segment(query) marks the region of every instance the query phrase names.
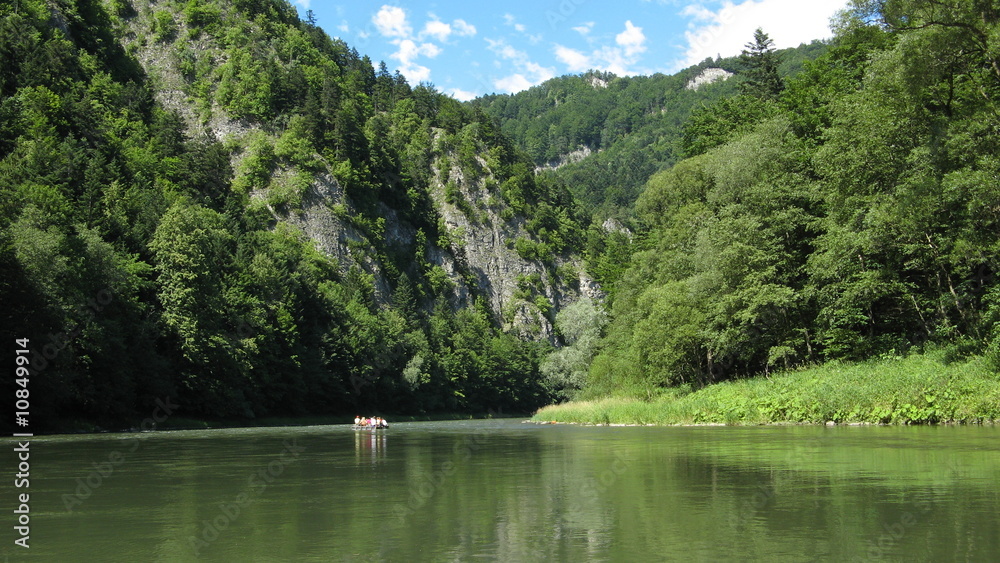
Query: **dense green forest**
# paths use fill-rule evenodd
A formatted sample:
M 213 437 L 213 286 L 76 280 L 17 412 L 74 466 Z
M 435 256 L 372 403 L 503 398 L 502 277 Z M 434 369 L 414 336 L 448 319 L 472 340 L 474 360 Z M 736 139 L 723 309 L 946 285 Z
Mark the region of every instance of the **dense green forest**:
M 996 281 L 1000 244 L 1000 120 L 997 103 L 1000 92 L 1000 9 L 995 2 L 971 1 L 858 0 L 837 22 L 829 50 L 789 80 L 775 75 L 775 53 L 765 33 L 758 34 L 745 50 L 737 94 L 695 111 L 681 136 L 685 159 L 651 177 L 635 206 L 639 228 L 631 263 L 613 289 L 610 319 L 602 339 L 588 350 L 594 355 L 583 397 L 623 392 L 648 397 L 663 387 L 706 384 L 810 364 L 898 356 L 935 347 L 954 359 L 983 354 L 994 371 L 1000 366 L 1000 286 Z
M 632 207 L 646 182 L 652 174 L 677 162 L 682 157 L 681 142 L 684 127 L 693 111 L 737 93 L 734 81 L 722 80 L 690 88 L 693 81 L 707 69 L 722 69 L 730 73 L 739 72 L 743 64 L 737 57 L 709 59 L 672 75 L 622 76 L 596 71 L 552 79 L 520 93 L 482 96 L 471 103 L 499 121 L 502 131 L 527 152 L 538 166 L 559 163 L 561 158 L 584 147 L 591 154 L 581 161 L 564 163 L 553 174 L 567 184 L 584 209 L 602 221 L 610 216 L 628 223 L 632 217 Z M 799 72 L 805 61 L 815 58 L 827 49 L 826 43 L 818 42 L 780 50 L 778 74 L 789 77 Z
M 63 427 L 76 421 L 113 427 L 136 422 L 152 412 L 157 401 L 170 396 L 188 418 L 227 418 L 364 412 L 449 412 L 529 411 L 548 401 L 550 390 L 542 385 L 538 365 L 549 343 L 500 330 L 506 315 L 530 309 L 543 321 L 556 313 L 544 290 L 560 284 L 563 261 L 582 246 L 585 224 L 577 221 L 564 184 L 534 178 L 531 160 L 513 146 L 484 114 L 424 85 L 413 87 L 299 16 L 285 0 L 181 1 L 24 0 L 0 5 L 0 291 L 5 342 L 30 337 L 32 428 Z M 468 222 L 521 234 L 509 246 L 536 274 L 524 273 L 510 312 L 490 307 L 481 277 L 464 262 L 463 234 L 443 221 L 444 206 L 460 210 Z M 287 218 L 303 217 L 319 208 L 349 238 L 345 257 L 326 254 Z M 313 197 L 317 186 L 342 193 L 337 201 Z M 14 395 L 10 377 L 2 385 Z
M 552 400 L 622 393 L 639 396 L 826 362 L 895 357 L 936 347 L 952 360 L 982 355 L 994 371 L 1000 366 L 1000 287 L 996 282 L 1000 239 L 999 6 L 976 0 L 857 0 L 836 23 L 834 40 L 781 51 L 759 30 L 739 58 L 707 61 L 674 76 L 620 77 L 595 72 L 560 78 L 513 96 L 490 96 L 464 105 L 424 84 L 413 86 L 299 16 L 286 0 L 25 0 L 0 5 L 0 290 L 5 341 L 30 337 L 32 429 L 134 425 L 168 396 L 190 417 L 239 419 L 311 414 L 530 411 Z M 736 77 L 690 90 L 684 86 L 710 66 L 732 70 Z M 594 154 L 553 171 L 535 169 L 582 147 Z M 597 280 L 606 294 L 585 295 L 586 280 Z

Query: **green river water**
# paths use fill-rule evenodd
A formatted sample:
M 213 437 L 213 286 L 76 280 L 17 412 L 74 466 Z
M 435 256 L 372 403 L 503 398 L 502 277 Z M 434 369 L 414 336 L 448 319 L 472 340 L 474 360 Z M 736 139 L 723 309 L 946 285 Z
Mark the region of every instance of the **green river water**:
M 377 433 L 335 426 L 34 437 L 31 441 L 30 550 L 14 546 L 15 504 L 13 441 L 4 460 L 8 540 L 2 552 L 8 561 L 232 561 L 896 561 L 1000 561 L 1000 427 L 758 427 L 628 428 L 525 424 L 514 420 L 402 423 Z

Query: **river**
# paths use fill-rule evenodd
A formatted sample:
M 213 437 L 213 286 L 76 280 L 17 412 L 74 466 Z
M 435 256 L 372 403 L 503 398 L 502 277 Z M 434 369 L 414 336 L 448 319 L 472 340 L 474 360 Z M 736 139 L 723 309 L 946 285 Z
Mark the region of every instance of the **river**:
M 513 419 L 479 421 L 400 423 L 383 432 L 355 431 L 346 426 L 239 429 L 35 437 L 31 442 L 30 549 L 4 546 L 10 561 L 509 561 L 983 561 L 1000 559 L 1000 427 L 591 427 L 525 424 Z M 4 465 L 7 475 L 16 474 L 11 446 Z M 8 507 L 18 491 L 8 484 Z M 9 508 L 7 530 L 16 522 Z

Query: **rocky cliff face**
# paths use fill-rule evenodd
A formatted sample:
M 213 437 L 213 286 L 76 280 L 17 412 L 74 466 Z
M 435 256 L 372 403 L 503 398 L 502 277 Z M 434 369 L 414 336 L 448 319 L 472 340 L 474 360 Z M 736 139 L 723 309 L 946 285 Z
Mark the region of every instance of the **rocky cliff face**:
M 489 306 L 496 321 L 507 331 L 528 339 L 554 339 L 553 320 L 558 310 L 584 296 L 599 299 L 603 296 L 597 284 L 587 276 L 579 256 L 557 255 L 546 261 L 522 258 L 515 249 L 515 240 L 533 238 L 526 228 L 526 218 L 509 210 L 484 159 L 480 157 L 480 171 L 471 179 L 458 165 L 444 171 L 432 163 L 430 195 L 447 235 L 423 249 L 428 262 L 446 274 L 452 307 L 471 306 L 479 297 Z M 280 128 L 231 118 L 217 101 L 196 103 L 188 92 L 192 89 L 191 65 L 204 75 L 205 68 L 225 64 L 226 53 L 213 38 L 202 34 L 192 41 L 182 17 L 174 17 L 176 28 L 171 37 L 153 40 L 157 33 L 157 12 L 162 12 L 167 4 L 135 0 L 136 16 L 129 20 L 132 40 L 128 45 L 156 86 L 155 96 L 162 106 L 182 116 L 192 137 L 206 135 L 233 148 L 231 162 L 240 182 L 243 161 L 253 154 L 253 145 L 274 147 L 282 133 Z M 310 173 L 309 185 L 289 204 L 276 203 L 272 191 L 292 181 L 299 171 L 293 165 L 274 171 L 269 184 L 253 186 L 249 193 L 255 205 L 265 206 L 276 219 L 300 229 L 323 253 L 335 259 L 343 273 L 355 266 L 372 276 L 376 301 L 389 303 L 395 279 L 388 279 L 386 264 L 381 262 L 379 249 L 414 246 L 418 230 L 384 202 L 377 209 L 383 223 L 377 234 L 356 224 L 356 208 L 330 164 L 319 171 Z M 435 157 L 455 157 L 433 140 Z
M 445 179 L 441 170 L 435 170 L 435 185 L 432 195 L 447 228 L 452 242 L 447 248 L 435 249 L 432 256 L 449 274 L 461 294 L 473 293 L 485 297 L 505 329 L 527 338 L 551 339 L 554 335 L 551 320 L 559 309 L 585 296 L 595 299 L 604 298 L 598 284 L 587 275 L 579 257 L 568 255 L 555 256 L 550 264 L 523 258 L 514 250 L 514 242 L 520 238 L 532 238 L 525 226 L 525 218 L 518 215 L 505 219 L 505 206 L 489 178 L 469 179 L 461 170 L 453 169 Z M 475 286 L 470 288 L 456 273 L 456 264 L 471 273 Z M 458 189 L 457 203 L 449 203 L 445 186 L 450 180 Z
M 722 68 L 711 68 L 707 68 L 700 74 L 688 82 L 685 87 L 690 90 L 696 90 L 702 86 L 708 84 L 729 79 L 734 74 L 723 69 Z
M 498 190 L 490 188 L 489 176 L 471 181 L 459 168 L 450 169 L 447 177 L 435 166 L 431 195 L 448 234 L 446 245 L 438 246 L 428 243 L 425 251 L 429 261 L 444 272 L 451 283 L 451 302 L 456 307 L 470 306 L 477 296 L 484 299 L 503 328 L 524 338 L 553 340 L 554 336 L 552 319 L 559 310 L 583 297 L 600 300 L 604 296 L 598 284 L 587 275 L 579 257 L 570 255 L 555 256 L 552 263 L 521 258 L 514 248 L 514 240 L 531 237 L 521 215 L 508 218 Z M 318 177 L 309 188 L 299 209 L 291 211 L 271 210 L 275 217 L 297 227 L 327 255 L 336 258 L 343 272 L 355 265 L 374 277 L 376 298 L 383 303 L 389 301 L 391 281 L 385 278 L 383 265 L 376 259 L 375 245 L 396 246 L 413 245 L 417 237 L 417 230 L 389 206 L 381 205 L 380 211 L 385 220 L 384 240 L 372 241 L 350 221 L 353 206 L 336 179 L 327 173 Z M 457 199 L 452 203 L 446 195 L 446 185 L 449 181 L 458 189 Z M 254 196 L 265 202 L 266 194 L 258 191 Z

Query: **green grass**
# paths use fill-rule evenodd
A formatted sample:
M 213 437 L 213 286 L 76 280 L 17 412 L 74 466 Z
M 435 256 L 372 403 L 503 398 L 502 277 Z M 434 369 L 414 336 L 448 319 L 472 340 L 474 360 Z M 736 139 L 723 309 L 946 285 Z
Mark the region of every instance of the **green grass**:
M 772 376 L 720 383 L 692 392 L 679 389 L 666 389 L 651 400 L 614 397 L 549 406 L 537 411 L 532 420 L 599 424 L 718 424 L 827 423 L 916 424 L 951 423 L 982 423 L 1000 420 L 1000 375 L 987 368 L 981 358 L 946 364 L 940 352 L 854 364 L 833 363 Z

